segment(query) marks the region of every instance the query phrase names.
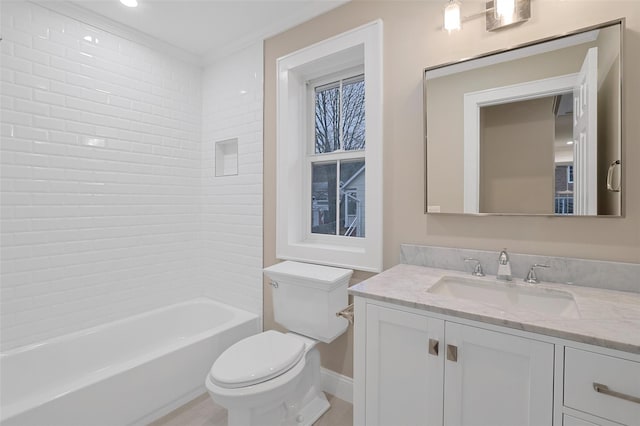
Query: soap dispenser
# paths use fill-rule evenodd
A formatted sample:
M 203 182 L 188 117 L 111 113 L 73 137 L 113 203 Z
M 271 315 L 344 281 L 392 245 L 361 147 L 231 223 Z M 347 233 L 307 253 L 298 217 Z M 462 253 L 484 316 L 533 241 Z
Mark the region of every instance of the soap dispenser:
M 499 253 L 498 264 L 497 279 L 505 281 L 512 281 L 510 262 L 506 247 Z

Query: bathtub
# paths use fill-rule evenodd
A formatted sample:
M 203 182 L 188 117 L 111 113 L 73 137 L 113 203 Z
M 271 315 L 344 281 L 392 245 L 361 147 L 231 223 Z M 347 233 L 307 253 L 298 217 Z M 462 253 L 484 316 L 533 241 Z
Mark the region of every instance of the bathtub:
M 90 425 L 95 426 L 142 425 L 158 418 L 206 391 L 204 384 L 206 376 L 214 360 L 227 348 L 240 339 L 259 332 L 259 320 L 256 315 L 204 298 L 199 298 L 148 312 L 0 354 L 0 421 L 3 426 L 57 426 Z

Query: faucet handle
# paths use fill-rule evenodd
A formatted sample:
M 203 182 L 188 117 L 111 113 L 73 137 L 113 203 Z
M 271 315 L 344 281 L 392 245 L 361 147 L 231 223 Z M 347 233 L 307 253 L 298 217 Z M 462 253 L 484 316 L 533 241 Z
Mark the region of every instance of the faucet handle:
M 539 264 L 533 264 L 530 268 L 530 269 L 524 281 L 528 283 L 536 284 L 540 282 L 540 281 L 537 276 L 535 270 L 537 268 L 549 268 L 550 266 L 551 265 Z
M 476 262 L 476 263 L 473 270 L 472 275 L 481 277 L 485 275 L 481 264 L 479 259 L 474 258 L 464 258 L 464 261 L 467 262 L 473 261 Z
M 498 261 L 499 264 L 502 265 L 507 265 L 509 262 L 509 256 L 505 247 L 499 254 Z

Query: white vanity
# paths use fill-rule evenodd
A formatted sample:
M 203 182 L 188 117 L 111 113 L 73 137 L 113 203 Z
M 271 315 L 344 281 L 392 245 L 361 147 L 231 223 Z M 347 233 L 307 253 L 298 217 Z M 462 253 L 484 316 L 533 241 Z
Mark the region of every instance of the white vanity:
M 355 304 L 354 383 L 354 425 L 381 426 L 435 425 L 500 426 L 549 425 L 582 426 L 640 425 L 640 294 L 558 284 L 525 284 L 515 280 L 509 284 L 497 282 L 494 277 L 475 278 L 463 272 L 401 264 L 349 289 Z

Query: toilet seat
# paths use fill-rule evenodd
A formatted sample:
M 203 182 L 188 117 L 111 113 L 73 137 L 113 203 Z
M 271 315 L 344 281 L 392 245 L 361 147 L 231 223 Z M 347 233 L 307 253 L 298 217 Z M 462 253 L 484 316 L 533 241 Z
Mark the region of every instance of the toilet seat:
M 246 387 L 267 381 L 286 372 L 296 365 L 304 355 L 305 345 L 303 341 L 288 334 L 284 334 L 274 330 L 268 331 L 243 339 L 230 347 L 218 357 L 211 368 L 209 376 L 212 382 L 221 387 L 229 389 Z

